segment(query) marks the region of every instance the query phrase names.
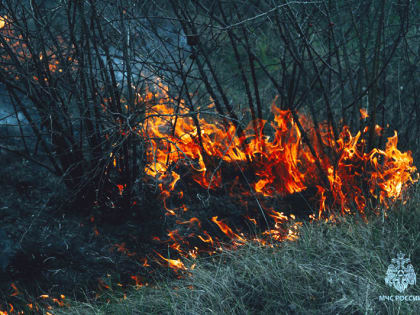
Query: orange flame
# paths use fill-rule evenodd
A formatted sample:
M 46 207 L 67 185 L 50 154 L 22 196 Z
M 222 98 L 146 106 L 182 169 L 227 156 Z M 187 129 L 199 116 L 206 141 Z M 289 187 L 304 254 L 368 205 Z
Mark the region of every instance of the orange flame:
M 170 98 L 168 88 L 158 79 L 155 94 L 149 91 L 139 97 L 139 102 L 146 104 L 148 109 L 142 135 L 150 142 L 147 154 L 149 161 L 144 171 L 158 181 L 164 199 L 168 199 L 181 177 L 177 170 L 178 165 L 189 165 L 193 171 L 192 179 L 205 188 L 214 189 L 222 185 L 222 173 L 219 167 L 214 168 L 211 161 L 216 158 L 228 163 L 238 163 L 243 168 L 249 164 L 255 172 L 256 178 L 252 185 L 256 192 L 267 197 L 276 195 L 284 196 L 302 191 L 309 187 L 318 187 L 319 215 L 338 206 L 342 213 L 350 212 L 353 203 L 362 214 L 366 205 L 366 194 L 360 187 L 364 181 L 371 191 L 380 188 L 380 203 L 387 205 L 386 199 L 397 200 L 404 189 L 415 181 L 412 176 L 416 172 L 410 152 L 402 153 L 397 149 L 397 136 L 389 138 L 385 151 L 375 149 L 368 153 L 364 152 L 365 146 L 360 132 L 353 136 L 345 125 L 337 140 L 333 140 L 332 131 L 320 125 L 323 143 L 318 143 L 315 131 L 309 131 L 309 138 L 313 144 L 329 185 L 320 185 L 320 175 L 315 163 L 315 159 L 302 141 L 302 134 L 290 111 L 278 109 L 273 103 L 272 110 L 274 117 L 271 127 L 274 131 L 272 137 L 256 135 L 251 123 L 245 130 L 244 136 L 238 137 L 236 128 L 232 125 L 226 128 L 216 122 L 211 123 L 197 116 L 200 129 L 200 133 L 184 100 Z M 322 153 L 322 146 L 326 146 L 338 156 L 337 162 L 333 162 Z M 309 119 L 303 117 L 302 121 L 308 128 L 313 126 Z M 261 131 L 268 122 L 260 121 Z M 175 215 L 175 210 L 166 208 L 170 214 Z M 378 132 L 382 130 L 378 126 L 374 128 Z M 382 162 L 378 163 L 378 156 L 381 156 Z
M 366 109 L 361 108 L 359 111 L 360 111 L 361 117 L 363 119 L 365 119 L 369 117 L 369 116 Z
M 16 296 L 20 294 L 19 290 L 18 289 L 14 283 L 11 283 L 11 287 L 12 287 L 14 291 L 10 296 Z
M 230 227 L 221 221 L 216 219 L 218 219 L 218 217 L 216 216 L 211 218 L 211 220 L 218 225 L 218 226 L 222 231 L 225 235 L 226 234 L 229 238 L 238 240 L 242 242 L 246 242 L 246 240 L 238 234 L 234 233 Z
M 6 24 L 7 18 L 7 16 L 0 16 L 0 29 L 4 28 Z
M 369 198 L 373 195 L 384 208 L 402 197 L 403 192 L 418 179 L 414 175 L 417 171 L 410 151 L 402 152 L 397 149 L 397 132 L 389 138 L 384 150 L 376 149 L 366 152 L 365 139 L 368 127 L 353 136 L 348 126 L 343 126 L 340 135 L 335 135 L 330 128 L 322 124 L 317 126 L 303 115 L 280 109 L 273 102 L 271 110 L 275 118 L 270 122 L 264 120 L 251 122 L 240 135 L 234 124 L 230 123 L 223 124 L 213 119 L 206 119 L 179 97 L 170 97 L 169 88 L 157 77 L 154 86 L 143 93 L 136 93 L 135 106 L 143 106 L 146 110 L 143 122 L 130 129 L 147 141 L 145 172 L 149 179 L 154 180 L 160 191 L 168 215 L 178 216 L 187 210 L 186 205 L 170 210 L 168 201 L 184 174 L 181 169 L 188 168 L 190 179 L 209 190 L 225 187 L 223 165 L 232 165 L 242 173 L 247 170 L 252 170 L 253 178 L 249 180 L 249 187 L 243 187 L 235 180 L 235 186 L 243 195 L 250 196 L 249 189 L 259 197 L 285 196 L 302 192 L 311 187 L 317 189 L 318 218 L 328 220 L 334 219 L 333 210 L 339 209 L 342 214 L 350 213 L 355 208 L 363 215 Z M 295 222 L 289 229 L 282 226 L 292 218 L 271 209 L 263 209 L 275 223 L 274 228 L 269 228 L 263 234 L 278 240 L 297 239 L 300 222 Z M 187 239 L 175 230 L 168 233 L 171 248 L 183 256 L 196 257 L 197 249 L 184 250 L 182 246 L 189 246 Z M 20 60 L 28 60 L 33 56 L 22 40 L 22 35 L 4 37 Z M 246 238 L 235 232 L 216 215 L 210 220 L 236 244 L 247 242 Z M 62 70 L 55 54 L 51 51 L 47 51 L 38 58 L 50 74 Z M 213 239 L 206 230 L 195 237 L 212 247 L 220 245 L 217 238 Z M 168 259 L 158 254 L 173 270 L 187 270 L 180 260 Z M 0 28 L 2 33 L 13 34 L 9 19 L 0 15 Z M 179 224 L 201 229 L 201 223 L 196 217 L 188 220 L 177 220 Z M 109 163 L 117 168 L 121 161 L 112 152 Z M 105 114 L 108 109 L 109 99 L 104 99 L 100 105 Z M 131 254 L 123 244 L 116 244 L 118 250 L 126 254 Z M 303 130 L 313 147 L 313 153 L 304 142 Z M 118 126 L 121 134 L 128 135 L 120 119 Z M 384 135 L 384 131 L 378 124 L 374 130 L 377 135 Z M 123 195 L 126 184 L 117 184 L 119 194 Z M 361 118 L 366 120 L 369 116 L 365 109 L 360 109 Z M 48 82 L 47 78 L 33 76 L 33 81 Z M 66 56 L 67 61 L 76 65 L 78 61 Z M 210 100 L 208 111 L 214 107 L 214 102 Z M 262 132 L 267 129 L 272 130 L 268 136 Z M 99 278 L 100 285 L 107 288 L 106 284 Z M 256 220 L 248 216 L 248 220 L 256 224 Z M 316 133 L 315 128 L 321 133 L 320 140 Z M 12 283 L 15 291 L 12 295 L 20 293 Z M 180 190 L 177 195 L 182 198 L 183 194 Z M 58 37 L 58 42 L 63 43 L 63 39 Z M 95 234 L 99 234 L 95 226 Z
M 168 259 L 164 257 L 160 254 L 157 252 L 155 252 L 160 258 L 167 262 L 169 267 L 176 271 L 181 270 L 188 270 L 182 261 L 179 259 L 173 260 L 175 259 Z
M 256 131 L 251 122 L 241 136 L 233 124 L 225 125 L 213 120 L 209 121 L 190 109 L 184 100 L 169 96 L 169 88 L 157 78 L 153 93 L 149 88 L 144 94 L 137 93 L 137 102 L 146 108 L 145 121 L 136 132 L 148 142 L 147 161 L 144 171 L 159 186 L 167 214 L 179 216 L 188 209 L 184 206 L 169 210 L 167 200 L 174 195 L 182 199 L 184 193 L 176 186 L 187 167 L 189 178 L 207 190 L 224 188 L 222 163 L 239 169 L 243 176 L 246 171 L 252 170 L 254 177 L 246 180 L 250 186 L 241 186 L 238 175 L 229 190 L 233 194 L 238 192 L 244 196 L 250 196 L 250 187 L 260 197 L 286 196 L 302 192 L 311 187 L 316 189 L 317 214 L 308 215 L 312 219 L 334 220 L 337 209 L 343 214 L 351 213 L 356 208 L 364 217 L 368 198 L 374 197 L 386 208 L 393 202 L 401 198 L 403 192 L 418 179 L 414 176 L 417 170 L 410 151 L 403 153 L 397 149 L 397 133 L 388 139 L 385 150 L 375 149 L 366 153 L 365 138 L 368 128 L 353 136 L 348 126 L 343 126 L 341 133 L 335 136 L 327 123 L 316 126 L 305 115 L 299 114 L 300 128 L 292 111 L 277 108 L 274 101 L 272 105 L 273 122 L 257 121 L 258 127 Z M 268 228 L 262 235 L 278 241 L 297 239 L 301 222 L 295 222 L 289 227 L 284 226 L 296 218 L 266 207 L 264 211 L 274 220 L 274 228 Z M 219 240 L 205 231 L 182 238 L 177 229 L 168 233 L 170 247 L 184 257 L 195 257 L 199 249 L 184 249 L 191 244 L 186 238 L 195 237 L 205 246 L 221 248 Z M 245 243 L 248 239 L 215 216 L 210 219 L 236 246 Z M 177 220 L 176 223 L 201 230 L 201 222 L 194 217 L 187 220 Z M 175 270 L 186 267 L 178 260 L 169 260 L 158 254 Z M 312 152 L 303 140 L 302 129 L 313 147 Z M 262 244 L 272 246 L 266 239 L 253 238 Z M 382 135 L 384 129 L 375 125 L 375 134 Z M 263 135 L 264 129 L 271 129 L 271 136 Z M 361 108 L 362 119 L 366 119 L 369 115 Z M 204 205 L 209 201 L 197 195 Z M 244 215 L 249 221 L 256 224 L 256 220 Z M 321 138 L 315 133 L 318 128 Z M 206 250 L 209 255 L 214 252 Z
M 137 275 L 132 275 L 131 278 L 132 279 L 135 281 L 135 285 L 137 289 L 145 285 L 141 282 L 140 277 L 136 276 Z

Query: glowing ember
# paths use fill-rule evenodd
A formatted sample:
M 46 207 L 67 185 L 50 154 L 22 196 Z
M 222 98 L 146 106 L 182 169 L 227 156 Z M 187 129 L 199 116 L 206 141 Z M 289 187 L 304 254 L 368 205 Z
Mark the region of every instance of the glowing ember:
M 1 35 L 7 43 L 8 47 L 7 48 L 11 50 L 12 54 L 16 56 L 18 61 L 23 64 L 32 62 L 33 52 L 27 45 L 19 31 L 16 32 L 13 26 L 13 21 L 7 16 L 0 16 L 0 25 Z M 44 71 L 44 75 L 50 76 L 57 72 L 62 73 L 63 71 L 57 56 L 51 49 L 46 49 L 45 54 L 41 53 L 36 56 L 41 62 Z M 56 39 L 60 46 L 61 53 L 65 52 L 69 54 L 74 53 L 73 49 L 69 49 L 66 45 L 62 37 L 59 34 Z M 79 63 L 71 57 L 64 54 L 64 58 L 68 64 L 69 68 L 73 71 L 77 70 L 76 65 Z M 15 73 L 16 71 L 16 66 L 12 63 L 9 65 L 3 65 L 3 70 Z M 33 74 L 32 79 L 38 82 L 42 80 L 46 83 L 50 80 L 46 77 L 39 78 Z M 11 55 L 7 54 L 1 57 L 6 60 L 11 59 Z M 18 75 L 13 75 L 17 81 L 22 78 Z M 2 43 L 0 47 L 4 47 Z
M 108 290 L 112 288 L 106 283 L 105 282 L 103 279 L 99 278 L 98 279 L 98 289 L 101 290 L 106 289 Z
M 133 275 L 132 274 L 131 279 L 133 279 L 135 281 L 135 285 L 136 289 L 137 289 L 145 285 L 146 284 L 144 284 L 141 282 L 140 277 Z
M 123 185 L 119 184 L 118 183 L 117 187 L 119 191 L 119 193 L 122 197 L 123 192 L 126 187 L 126 184 Z
M 130 252 L 126 247 L 126 243 L 124 242 L 120 244 L 115 244 L 113 248 L 112 246 L 110 249 L 111 252 L 115 247 L 117 250 L 117 251 L 122 253 L 130 257 L 133 256 L 137 255 L 136 254 L 135 252 Z
M 0 18 L 0 29 L 4 28 L 5 24 L 6 26 L 7 16 L 2 17 L 1 15 Z
M 360 110 L 361 118 L 364 119 L 368 118 L 369 116 L 366 110 L 362 108 Z
M 16 296 L 20 294 L 19 290 L 18 289 L 14 283 L 11 283 L 11 286 L 14 292 L 9 296 Z

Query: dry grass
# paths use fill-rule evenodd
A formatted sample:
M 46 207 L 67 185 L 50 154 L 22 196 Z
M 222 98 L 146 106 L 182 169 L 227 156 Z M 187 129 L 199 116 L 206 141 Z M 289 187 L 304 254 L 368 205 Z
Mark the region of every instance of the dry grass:
M 378 297 L 382 295 L 400 295 L 396 290 L 387 286 L 384 279 L 388 266 L 399 251 L 409 256 L 416 272 L 420 272 L 420 250 L 418 228 L 420 224 L 420 201 L 419 184 L 407 204 L 394 207 L 385 221 L 380 217 L 371 217 L 368 224 L 357 218 L 348 218 L 336 225 L 321 223 L 303 225 L 299 241 L 293 242 L 285 242 L 281 247 L 272 249 L 250 244 L 234 251 L 226 251 L 216 257 L 198 260 L 191 276 L 181 280 L 161 282 L 152 287 L 146 287 L 128 292 L 125 300 L 121 299 L 121 294 L 114 292 L 102 298 L 108 302 L 91 304 L 74 302 L 70 308 L 60 310 L 61 314 L 253 314 L 295 313 L 316 314 L 322 313 L 335 314 L 420 314 L 420 302 L 380 302 Z M 404 295 L 420 295 L 420 285 L 409 286 Z

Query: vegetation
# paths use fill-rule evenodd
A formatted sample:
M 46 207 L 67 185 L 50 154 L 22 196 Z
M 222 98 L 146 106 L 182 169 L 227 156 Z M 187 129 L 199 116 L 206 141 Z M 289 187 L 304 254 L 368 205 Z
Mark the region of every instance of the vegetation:
M 271 118 L 270 104 L 277 94 L 280 109 L 290 109 L 298 119 L 297 111 L 308 114 L 315 124 L 326 121 L 336 140 L 343 125 L 349 125 L 352 133 L 369 126 L 366 138 L 368 150 L 384 143 L 393 130 L 399 130 L 402 148 L 417 148 L 419 136 L 419 120 L 417 91 L 419 54 L 418 7 L 411 1 L 392 2 L 384 1 L 345 1 L 297 2 L 273 5 L 270 1 L 242 2 L 211 1 L 195 4 L 189 1 L 151 2 L 121 1 L 68 1 L 54 2 L 6 1 L 1 6 L 3 21 L 1 82 L 11 98 L 13 107 L 12 113 L 20 113 L 25 119 L 18 119 L 20 149 L 3 145 L 3 149 L 23 154 L 25 158 L 46 168 L 55 175 L 62 177 L 76 202 L 86 205 L 110 199 L 121 202 L 124 208 L 141 199 L 145 188 L 134 184 L 143 177 L 145 145 L 136 128 L 143 121 L 149 105 L 135 94 L 156 87 L 156 78 L 162 78 L 172 98 L 185 101 L 185 107 L 199 130 L 198 113 L 203 112 L 238 128 L 239 137 L 250 121 Z M 374 131 L 377 124 L 389 127 L 377 138 Z M 125 184 L 124 198 L 118 198 L 117 184 Z M 365 110 L 369 119 L 359 120 L 359 110 Z M 206 108 L 211 102 L 216 107 L 213 112 Z M 115 158 L 119 172 L 111 167 Z
M 420 197 L 418 189 L 405 205 L 397 205 L 385 220 L 381 217 L 371 217 L 368 224 L 357 217 L 345 217 L 337 224 L 317 222 L 312 224 L 307 223 L 302 226 L 299 239 L 294 242 L 285 242 L 278 247 L 272 248 L 263 247 L 250 243 L 234 251 L 224 251 L 220 255 L 195 261 L 197 267 L 183 280 L 158 282 L 150 286 L 130 290 L 124 299 L 122 292 L 110 292 L 103 295 L 98 303 L 72 303 L 70 309 L 63 310 L 61 314 L 201 314 L 205 313 L 226 314 L 302 314 L 320 313 L 337 314 L 417 314 L 420 309 L 420 302 L 403 302 L 379 301 L 379 296 L 390 295 L 401 295 L 398 291 L 386 285 L 384 279 L 391 260 L 401 251 L 409 257 L 413 266 L 419 266 L 420 248 L 417 227 L 420 222 Z M 420 290 L 417 286 L 410 286 L 402 295 L 420 295 Z
M 241 1 L 141 0 L 6 0 L 0 2 L 0 186 L 4 196 L 0 202 L 0 310 L 34 312 L 71 303 L 63 312 L 86 313 L 236 313 L 317 312 L 370 313 L 387 312 L 416 313 L 417 303 L 378 302 L 378 296 L 392 293 L 383 280 L 386 268 L 398 250 L 410 256 L 416 269 L 419 255 L 415 227 L 418 222 L 418 173 L 415 166 L 420 160 L 420 107 L 418 97 L 420 54 L 420 7 L 416 1 L 402 0 Z M 419 288 L 409 288 L 415 296 Z

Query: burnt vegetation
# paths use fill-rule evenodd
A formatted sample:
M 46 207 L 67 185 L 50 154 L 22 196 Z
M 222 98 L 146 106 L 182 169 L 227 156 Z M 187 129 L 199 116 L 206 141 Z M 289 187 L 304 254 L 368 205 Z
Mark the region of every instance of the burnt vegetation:
M 0 154 L 2 161 L 0 184 L 4 196 L 0 202 L 0 274 L 1 310 L 16 306 L 25 311 L 38 311 L 49 303 L 59 307 L 66 304 L 60 294 L 82 299 L 97 297 L 111 288 L 140 287 L 166 278 L 188 277 L 198 256 L 211 257 L 226 247 L 235 249 L 253 241 L 267 247 L 280 246 L 281 241 L 299 239 L 298 229 L 310 221 L 340 222 L 345 214 L 368 220 L 377 215 L 387 218 L 389 209 L 405 202 L 413 193 L 409 188 L 419 179 L 415 165 L 420 159 L 420 106 L 418 97 L 420 52 L 420 7 L 414 0 L 319 1 L 188 1 L 92 0 L 30 1 L 5 0 L 0 2 Z M 364 307 L 337 303 L 337 310 L 360 311 Z M 288 303 L 290 313 L 301 307 Z M 48 299 L 33 298 L 48 293 Z

